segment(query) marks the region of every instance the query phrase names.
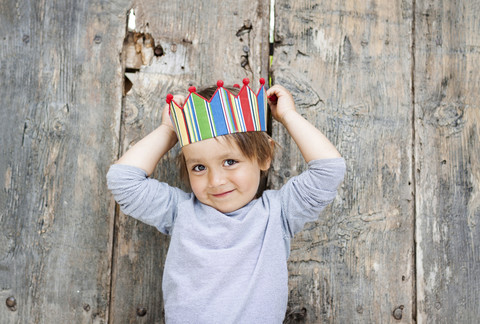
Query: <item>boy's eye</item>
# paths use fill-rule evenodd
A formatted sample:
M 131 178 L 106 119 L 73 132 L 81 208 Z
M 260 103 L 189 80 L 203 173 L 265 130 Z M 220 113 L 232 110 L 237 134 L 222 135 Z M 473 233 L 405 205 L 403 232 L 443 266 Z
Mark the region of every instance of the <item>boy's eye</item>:
M 193 171 L 198 172 L 204 171 L 206 169 L 204 165 L 195 165 L 192 169 Z
M 224 166 L 231 166 L 237 163 L 237 161 L 232 159 L 228 159 L 224 161 Z

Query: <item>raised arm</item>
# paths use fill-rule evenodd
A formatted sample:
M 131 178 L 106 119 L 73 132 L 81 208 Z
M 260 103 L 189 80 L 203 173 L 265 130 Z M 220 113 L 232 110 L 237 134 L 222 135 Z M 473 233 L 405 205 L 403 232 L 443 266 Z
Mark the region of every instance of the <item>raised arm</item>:
M 163 111 L 161 125 L 129 149 L 115 164 L 120 164 L 134 166 L 144 170 L 150 177 L 162 156 L 170 150 L 177 143 L 177 137 L 169 116 L 169 112 L 168 105 L 166 105 Z M 185 98 L 181 96 L 175 96 L 174 99 L 180 106 L 185 100 Z
M 342 157 L 334 145 L 328 140 L 324 134 L 304 118 L 296 111 L 294 101 L 292 95 L 283 86 L 275 85 L 268 89 L 266 93 L 268 97 L 275 95 L 278 100 L 269 102 L 273 117 L 285 127 L 298 146 L 304 158 L 307 163 L 313 160 Z

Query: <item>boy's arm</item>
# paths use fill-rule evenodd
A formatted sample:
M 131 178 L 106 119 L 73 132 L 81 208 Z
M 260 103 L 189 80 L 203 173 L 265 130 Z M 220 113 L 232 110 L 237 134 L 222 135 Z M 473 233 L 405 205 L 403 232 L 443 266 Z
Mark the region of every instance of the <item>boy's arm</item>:
M 274 85 L 266 93 L 268 97 L 275 95 L 278 99 L 274 101 L 270 100 L 270 106 L 273 117 L 285 127 L 298 146 L 305 160 L 308 164 L 308 170 L 288 181 L 279 191 L 285 232 L 291 237 L 296 233 L 302 230 L 306 222 L 315 221 L 323 209 L 332 202 L 337 193 L 337 187 L 344 178 L 345 168 L 345 163 L 340 154 L 331 142 L 327 139 L 323 133 L 300 115 L 295 109 L 294 101 L 290 93 L 282 86 Z
M 296 143 L 300 150 L 304 158 L 307 163 L 313 160 L 342 157 L 333 144 L 328 140 L 324 134 L 304 118 L 296 111 L 294 101 L 292 95 L 283 87 L 279 85 L 275 85 L 268 89 L 266 93 L 268 97 L 275 95 L 278 99 L 275 101 L 270 101 L 270 106 L 272 115 L 278 122 L 282 123 Z
M 116 163 L 126 165 L 137 167 L 143 170 L 150 176 L 161 158 L 166 153 L 177 143 L 177 137 L 169 116 L 169 106 L 167 105 L 164 109 L 162 115 L 162 120 L 161 125 L 129 149 Z M 183 105 L 185 98 L 181 96 L 175 96 L 174 99 L 179 105 Z

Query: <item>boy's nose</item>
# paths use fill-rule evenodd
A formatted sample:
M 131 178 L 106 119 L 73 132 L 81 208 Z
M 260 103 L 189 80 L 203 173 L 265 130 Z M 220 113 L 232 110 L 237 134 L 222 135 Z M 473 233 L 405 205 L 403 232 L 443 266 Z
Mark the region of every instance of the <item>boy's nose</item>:
M 210 170 L 209 175 L 209 183 L 210 187 L 214 187 L 225 184 L 226 181 L 223 172 L 220 170 Z

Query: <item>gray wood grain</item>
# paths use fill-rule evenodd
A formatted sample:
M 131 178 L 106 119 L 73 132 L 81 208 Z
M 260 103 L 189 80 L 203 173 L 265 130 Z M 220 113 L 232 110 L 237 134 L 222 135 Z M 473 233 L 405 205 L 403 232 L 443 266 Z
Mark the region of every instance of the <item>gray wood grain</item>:
M 127 39 L 124 50 L 126 68 L 132 68 L 126 74 L 132 85 L 124 97 L 123 120 L 121 135 L 122 152 L 128 148 L 159 125 L 167 93 L 187 95 L 189 85 L 198 87 L 215 84 L 220 78 L 227 84 L 242 83 L 243 78 L 250 77 L 252 89 L 258 89 L 260 77 L 268 78 L 268 4 L 261 1 L 197 1 L 193 7 L 191 1 L 147 1 L 137 2 L 135 9 L 136 17 L 136 29 L 133 35 Z M 152 227 L 140 223 L 120 213 L 118 219 L 114 260 L 112 314 L 111 322 L 159 323 L 164 322 L 161 283 L 165 258 L 168 247 L 168 238 Z M 183 187 L 174 161 L 179 149 L 178 145 L 163 158 L 153 176 L 172 185 Z M 159 56 L 151 55 L 152 48 L 163 54 Z M 136 57 L 130 59 L 127 53 Z
M 336 200 L 320 217 L 317 222 L 309 224 L 295 237 L 289 262 L 290 280 L 289 313 L 285 322 L 294 323 L 300 319 L 307 323 L 413 323 L 414 291 L 412 142 L 411 47 L 412 8 L 406 2 L 310 1 L 293 1 L 277 0 L 275 15 L 275 47 L 273 59 L 273 83 L 282 84 L 293 92 L 298 111 L 315 124 L 335 143 L 347 162 L 347 174 Z M 270 186 L 278 187 L 290 177 L 301 172 L 306 166 L 297 148 L 281 126 L 274 122 L 274 136 L 283 147 L 280 158 L 276 160 Z
M 117 131 L 121 100 L 121 78 L 118 57 L 121 50 L 125 21 L 122 13 L 127 4 L 117 0 L 116 4 L 97 1 L 79 1 L 67 3 L 63 1 L 0 1 L 0 77 L 1 81 L 0 94 L 2 117 L 0 121 L 0 228 L 0 323 L 99 323 L 107 321 L 109 297 L 113 205 L 106 189 L 105 172 L 118 153 Z
M 479 1 L 450 1 L 444 2 L 416 1 L 415 54 L 415 124 L 417 215 L 416 220 L 418 323 L 476 323 L 480 315 L 479 299 L 480 291 L 480 256 L 478 244 L 480 240 L 480 198 L 480 143 L 479 139 L 480 107 L 480 26 L 478 22 Z

